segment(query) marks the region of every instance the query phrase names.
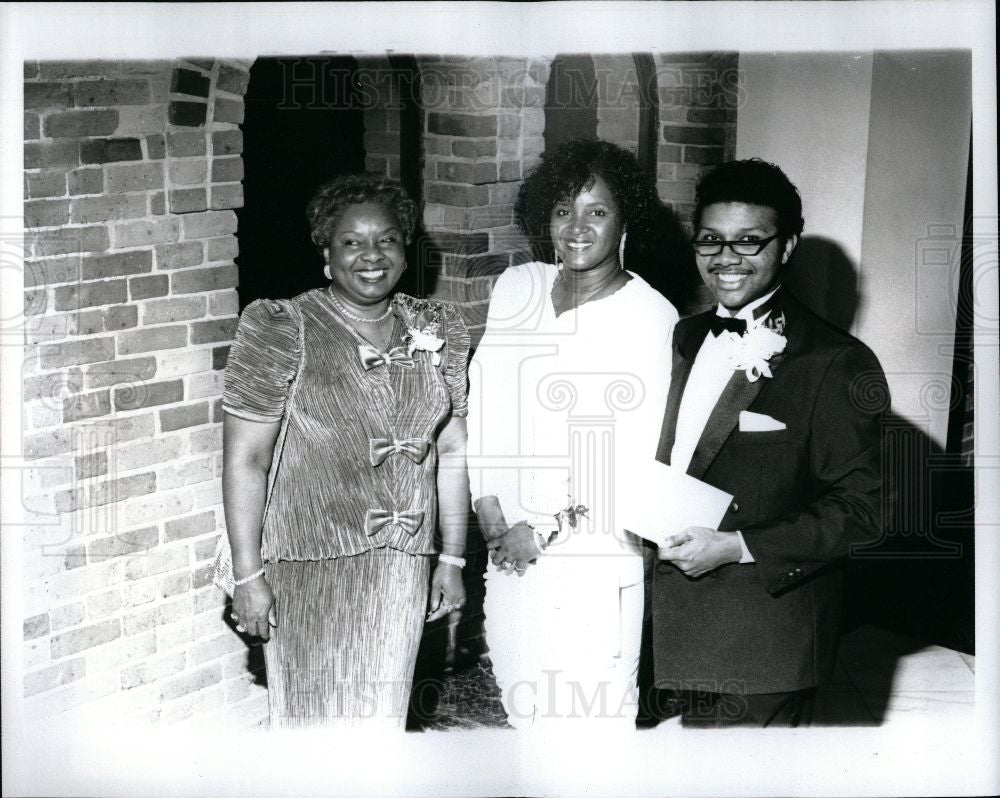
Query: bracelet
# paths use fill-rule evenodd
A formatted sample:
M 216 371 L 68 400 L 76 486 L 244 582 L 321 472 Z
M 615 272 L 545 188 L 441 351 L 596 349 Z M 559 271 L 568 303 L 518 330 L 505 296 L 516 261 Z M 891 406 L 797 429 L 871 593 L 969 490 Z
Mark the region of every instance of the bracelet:
M 453 565 L 461 569 L 465 567 L 466 563 L 465 558 L 443 553 L 439 555 L 439 562 Z
M 261 567 L 259 570 L 253 573 L 248 576 L 241 579 L 234 580 L 233 584 L 236 586 L 241 586 L 246 584 L 252 581 L 260 576 L 264 575 L 265 571 L 264 567 Z

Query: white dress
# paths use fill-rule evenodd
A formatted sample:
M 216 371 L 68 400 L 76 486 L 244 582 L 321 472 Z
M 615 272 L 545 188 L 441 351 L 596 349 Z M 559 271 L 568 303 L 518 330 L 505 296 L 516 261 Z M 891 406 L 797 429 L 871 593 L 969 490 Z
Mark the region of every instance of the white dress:
M 615 523 L 615 498 L 634 464 L 654 458 L 669 386 L 671 333 L 678 316 L 672 304 L 636 275 L 614 294 L 555 316 L 550 295 L 558 268 L 537 262 L 510 268 L 498 279 L 491 300 L 486 331 L 470 365 L 469 466 L 473 499 L 496 494 L 509 525 L 524 520 L 546 533 L 556 528 L 555 514 L 569 503 L 586 505 L 588 512 L 575 530 L 560 535 L 522 576 L 488 566 L 485 606 L 487 644 L 510 723 L 516 727 L 584 719 L 634 723 L 643 598 L 643 567 L 639 542 Z

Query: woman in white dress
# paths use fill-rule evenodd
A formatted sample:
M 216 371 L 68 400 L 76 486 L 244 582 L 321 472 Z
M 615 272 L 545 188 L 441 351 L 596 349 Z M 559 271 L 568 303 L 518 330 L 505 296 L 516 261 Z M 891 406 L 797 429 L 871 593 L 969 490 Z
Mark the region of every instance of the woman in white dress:
M 637 676 L 643 612 L 643 566 L 640 543 L 616 521 L 616 500 L 634 465 L 654 458 L 669 383 L 671 331 L 678 315 L 672 304 L 636 273 L 623 268 L 624 237 L 654 235 L 666 212 L 632 154 L 604 141 L 571 141 L 544 157 L 522 186 L 515 209 L 528 234 L 551 246 L 555 263 L 538 261 L 509 268 L 496 282 L 483 338 L 470 365 L 469 462 L 474 507 L 494 555 L 486 579 L 485 619 L 487 644 L 509 722 L 516 728 L 581 719 L 634 725 L 637 703 Z M 645 269 L 670 269 L 671 263 L 644 263 Z

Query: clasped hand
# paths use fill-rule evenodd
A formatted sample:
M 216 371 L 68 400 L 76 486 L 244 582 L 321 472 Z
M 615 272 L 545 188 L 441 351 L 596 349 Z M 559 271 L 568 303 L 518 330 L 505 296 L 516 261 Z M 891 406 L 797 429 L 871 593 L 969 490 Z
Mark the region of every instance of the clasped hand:
M 700 577 L 728 563 L 739 562 L 742 556 L 742 551 L 737 534 L 733 532 L 724 532 L 704 527 L 689 527 L 681 532 L 668 536 L 664 545 L 659 547 L 658 555 L 659 559 L 671 562 L 686 575 L 692 578 Z
M 491 559 L 492 563 L 502 570 L 512 569 L 522 576 L 526 569 L 538 556 L 539 550 L 535 540 L 535 531 L 525 520 L 516 523 L 503 534 L 488 541 L 488 545 L 492 552 Z

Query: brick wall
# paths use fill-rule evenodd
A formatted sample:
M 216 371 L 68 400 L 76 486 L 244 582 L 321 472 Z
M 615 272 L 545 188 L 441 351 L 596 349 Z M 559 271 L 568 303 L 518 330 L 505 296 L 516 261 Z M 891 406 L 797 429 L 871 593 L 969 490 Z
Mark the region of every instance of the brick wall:
M 661 198 L 677 213 L 680 219 L 687 224 L 694 206 L 694 188 L 699 179 L 718 164 L 735 157 L 736 121 L 738 98 L 737 80 L 738 58 L 737 53 L 686 53 L 678 55 L 661 54 L 656 56 L 659 97 L 660 139 L 658 149 L 657 187 Z
M 689 235 L 692 231 L 691 224 L 697 182 L 717 165 L 735 158 L 737 111 L 739 101 L 738 53 L 711 52 L 707 53 L 660 54 L 655 57 L 659 98 L 659 137 L 657 151 L 657 189 L 660 197 L 674 212 Z M 715 300 L 700 279 L 692 275 L 689 300 L 678 304 L 683 314 L 696 313 L 712 306 Z
M 597 137 L 612 142 L 634 153 L 638 152 L 639 124 L 639 86 L 633 56 L 627 55 L 594 55 L 593 59 L 597 83 Z
M 248 649 L 224 621 L 223 596 L 209 583 L 213 552 L 224 522 L 221 501 L 221 372 L 237 320 L 235 210 L 242 205 L 241 119 L 249 65 L 231 61 L 189 60 L 176 62 L 46 62 L 25 64 L 24 183 L 26 320 L 23 454 L 32 467 L 24 484 L 24 503 L 37 522 L 24 530 L 24 692 L 27 718 L 76 709 L 172 721 L 210 715 L 252 724 L 266 714 L 266 697 L 248 669 Z
M 424 168 L 424 224 L 434 256 L 431 263 L 441 270 L 432 295 L 459 303 L 475 340 L 482 334 L 492 282 L 509 265 L 531 259 L 526 240 L 514 224 L 513 205 L 525 172 L 539 160 L 543 147 L 545 85 L 548 75 L 548 61 L 532 59 L 447 58 L 441 59 L 420 58 L 421 83 L 425 125 L 423 144 Z

